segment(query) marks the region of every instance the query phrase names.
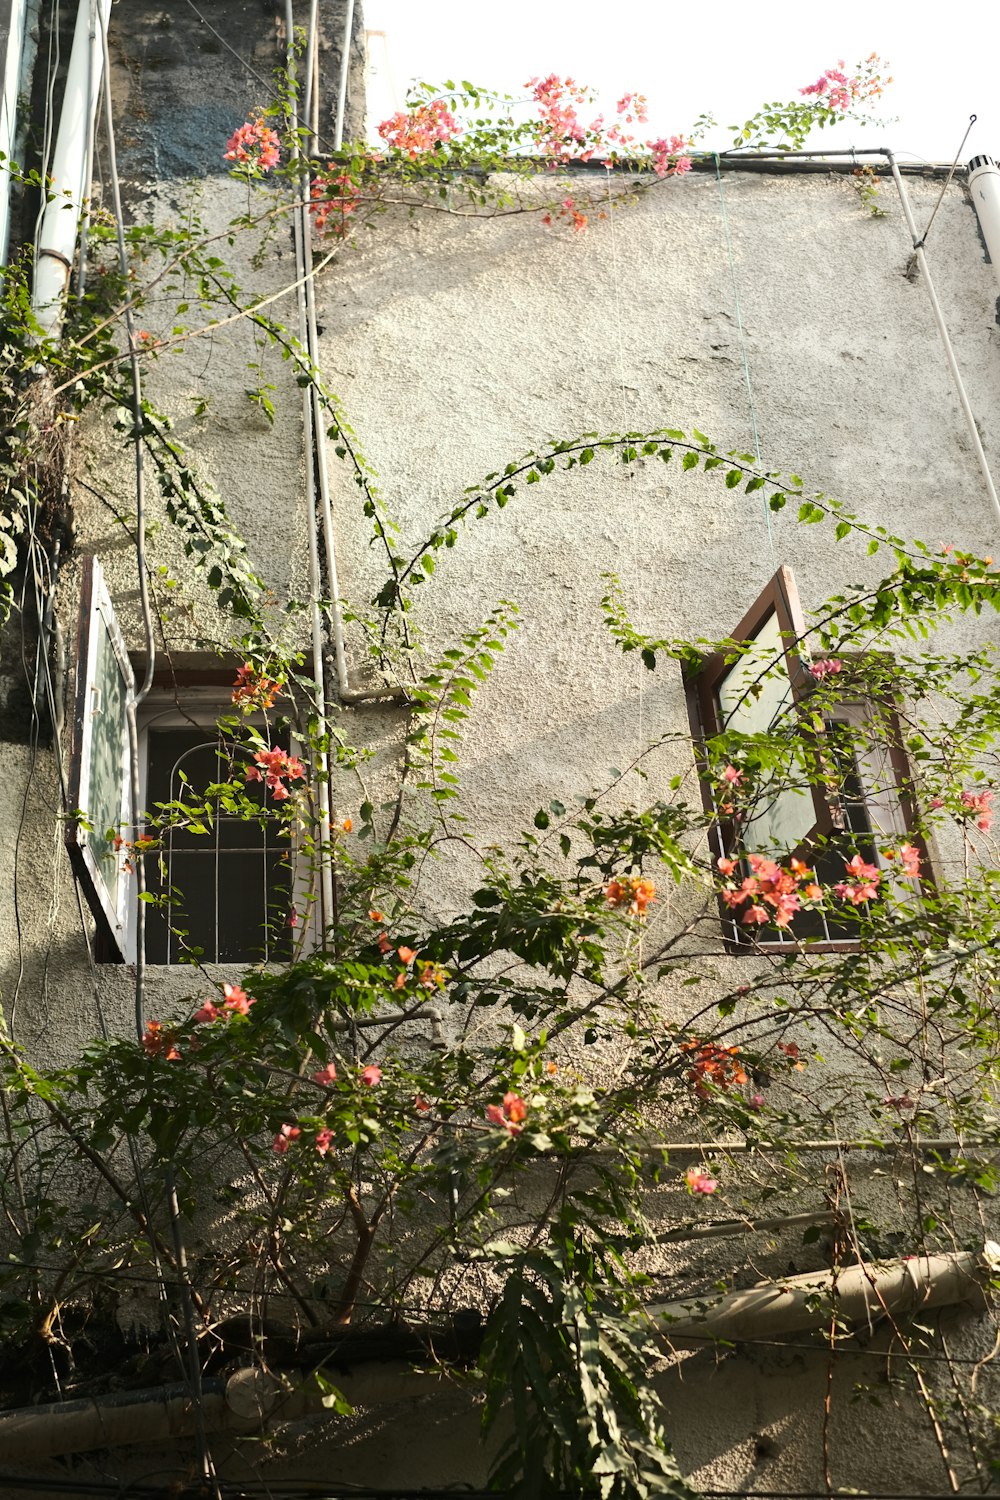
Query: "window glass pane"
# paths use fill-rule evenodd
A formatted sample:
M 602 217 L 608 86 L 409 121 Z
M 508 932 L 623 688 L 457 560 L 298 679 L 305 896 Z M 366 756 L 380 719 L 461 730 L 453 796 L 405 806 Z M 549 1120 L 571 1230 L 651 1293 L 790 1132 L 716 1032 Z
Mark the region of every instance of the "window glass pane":
M 239 819 L 214 817 L 209 834 L 199 835 L 183 829 L 165 829 L 161 854 L 166 873 L 161 874 L 156 860 L 147 860 L 149 889 L 166 898 L 162 906 L 147 905 L 146 955 L 151 963 L 177 962 L 188 948 L 200 949 L 205 962 L 285 961 L 291 956 L 292 932 L 288 926 L 292 879 L 288 839 L 277 839 L 277 827 L 266 820 L 263 825 Z M 219 742 L 211 730 L 192 727 L 152 727 L 148 733 L 146 807 L 189 796 L 196 800 L 210 783 L 226 779 L 232 774 L 228 756 L 219 756 Z M 262 785 L 247 787 L 253 800 L 266 807 Z M 188 779 L 187 788 L 179 777 L 182 769 Z M 185 937 L 174 936 L 173 927 L 185 933 Z
M 793 709 L 793 694 L 777 617 L 772 613 L 742 658 L 719 683 L 718 694 L 723 727 L 747 735 L 778 732 Z M 747 850 L 770 855 L 788 854 L 798 848 L 813 830 L 816 820 L 812 795 L 803 777 L 796 786 L 793 767 L 788 767 L 763 784 L 753 810 L 744 827 L 741 841 Z
M 123 817 L 127 815 L 123 790 L 124 769 L 128 763 L 127 734 L 125 712 L 126 687 L 110 635 L 102 622 L 96 633 L 95 691 L 91 719 L 87 818 L 94 828 L 89 842 L 114 910 L 120 910 L 119 882 L 122 878 L 122 861 L 106 834 L 119 834 Z

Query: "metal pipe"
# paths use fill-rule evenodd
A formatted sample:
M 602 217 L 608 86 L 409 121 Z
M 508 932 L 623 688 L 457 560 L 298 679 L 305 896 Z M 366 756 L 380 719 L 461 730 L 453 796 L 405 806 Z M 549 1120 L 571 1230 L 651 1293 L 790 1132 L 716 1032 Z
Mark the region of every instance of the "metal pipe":
M 77 239 L 78 222 L 85 186 L 87 140 L 93 129 L 93 113 L 96 109 L 103 66 L 103 48 L 93 43 L 91 0 L 80 0 L 78 9 L 52 168 L 51 196 L 45 208 L 39 229 L 31 309 L 47 336 L 57 338 L 61 327 L 64 305 Z M 112 0 L 93 0 L 102 35 L 106 31 Z
M 970 404 L 964 386 L 930 272 L 921 238 L 918 233 L 904 185 L 892 151 L 887 149 L 885 155 L 889 163 L 911 239 L 916 262 L 924 278 L 933 313 L 945 350 L 947 360 L 965 417 L 969 434 L 997 520 L 1000 521 L 1000 503 Z
M 908 1147 L 916 1151 L 979 1150 L 1000 1151 L 1000 1143 L 980 1140 L 965 1140 L 952 1136 L 932 1138 L 915 1137 L 912 1141 L 813 1139 L 767 1143 L 756 1140 L 681 1142 L 666 1141 L 658 1143 L 641 1142 L 627 1143 L 625 1148 L 643 1155 L 676 1154 L 706 1156 L 729 1153 L 737 1154 L 771 1150 L 794 1152 L 841 1152 L 846 1151 L 891 1152 Z M 598 1156 L 610 1154 L 609 1150 L 581 1148 L 581 1153 Z
M 968 185 L 996 279 L 1000 285 L 1000 167 L 995 160 L 988 156 L 980 155 L 969 161 Z
M 887 1264 L 859 1264 L 832 1271 L 795 1276 L 717 1298 L 697 1298 L 654 1304 L 645 1309 L 669 1341 L 719 1339 L 732 1341 L 827 1326 L 833 1313 L 841 1320 L 870 1326 L 887 1314 L 905 1316 L 916 1311 L 963 1303 L 985 1306 L 985 1286 L 1000 1266 L 1000 1246 L 988 1241 L 981 1251 L 912 1257 Z M 7 1461 L 23 1461 L 138 1443 L 155 1443 L 191 1433 L 196 1425 L 188 1388 L 173 1386 L 0 1413 L 0 1450 Z M 226 1382 L 205 1380 L 200 1410 L 204 1431 L 245 1434 L 262 1431 L 275 1423 L 329 1412 L 324 1393 L 311 1378 L 297 1383 L 262 1369 L 240 1369 Z M 375 1363 L 334 1374 L 338 1389 L 352 1406 L 382 1405 L 421 1397 L 443 1387 L 444 1375 L 399 1362 Z
M 343 132 L 349 73 L 349 67 L 355 5 L 355 0 L 346 0 L 346 11 L 335 123 L 333 149 L 340 152 L 343 144 Z
M 404 695 L 401 689 L 361 690 L 351 688 L 340 597 L 323 404 L 314 381 L 310 387 L 313 441 L 322 517 L 324 553 L 338 697 L 342 703 L 355 704 L 369 702 L 399 701 Z M 312 368 L 319 368 L 319 342 L 314 280 L 311 276 L 305 278 L 305 302 L 307 322 L 306 348 Z M 347 83 L 347 69 L 342 65 L 337 111 L 336 150 L 342 145 L 343 117 Z M 314 122 L 311 127 L 315 136 L 318 129 L 319 100 L 310 75 L 305 92 L 306 109 Z M 312 262 L 311 224 L 308 210 L 301 211 L 304 266 L 309 267 Z M 312 0 L 306 66 L 310 67 L 309 59 L 315 56 L 318 0 Z M 343 44 L 343 58 L 348 59 L 353 21 L 353 0 L 349 0 Z M 308 184 L 304 182 L 302 197 L 308 201 Z
M 26 0 L 12 0 L 9 17 L 2 92 L 0 99 L 0 149 L 4 159 L 0 164 L 0 266 L 7 263 L 10 223 L 10 202 L 12 178 L 8 165 L 14 154 L 17 131 L 17 109 L 26 27 Z
M 690 1298 L 648 1306 L 648 1315 L 662 1324 L 662 1332 L 669 1341 L 686 1338 L 738 1340 L 800 1332 L 829 1325 L 832 1314 L 839 1320 L 871 1327 L 885 1315 L 905 1316 L 921 1310 L 967 1302 L 986 1306 L 986 1286 L 1000 1266 L 1000 1245 L 988 1240 L 981 1251 L 914 1256 L 888 1264 L 862 1263 L 829 1271 L 795 1276 L 718 1297 Z
M 311 392 L 307 387 L 303 392 L 303 426 L 306 461 L 306 502 L 309 572 L 311 644 L 318 724 L 321 737 L 327 733 L 327 718 L 322 621 L 320 572 L 313 465 L 314 437 Z M 325 748 L 317 752 L 317 796 L 319 817 L 320 939 L 334 916 L 333 876 L 330 857 L 331 817 L 328 756 Z M 304 205 L 293 212 L 293 234 L 296 261 L 297 303 L 301 341 L 308 346 L 308 321 L 303 283 L 312 279 L 306 275 L 305 241 L 306 209 Z M 294 43 L 294 22 L 291 0 L 285 0 L 287 43 L 287 66 L 290 81 L 294 81 L 295 62 Z M 292 161 L 299 164 L 301 157 L 298 141 L 298 108 L 294 87 L 290 91 Z M 301 170 L 296 189 L 301 196 L 303 189 Z
M 87 255 L 93 185 L 93 167 L 95 147 L 95 135 L 96 101 L 92 100 L 88 91 L 87 132 L 82 212 L 79 230 L 76 295 L 79 302 L 85 295 Z M 91 0 L 90 40 L 93 47 L 97 45 L 97 0 Z M 104 78 L 104 87 L 110 90 L 110 79 L 105 69 Z M 88 75 L 88 90 L 91 81 Z

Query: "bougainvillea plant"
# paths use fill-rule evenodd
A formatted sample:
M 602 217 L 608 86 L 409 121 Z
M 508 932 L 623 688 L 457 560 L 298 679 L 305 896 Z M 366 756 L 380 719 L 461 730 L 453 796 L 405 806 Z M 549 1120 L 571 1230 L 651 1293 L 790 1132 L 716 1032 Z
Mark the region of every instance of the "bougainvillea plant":
M 128 275 L 106 263 L 59 344 L 39 344 L 16 266 L 5 283 L 10 379 L 42 366 L 68 411 L 90 402 L 109 409 L 123 441 L 141 444 L 158 477 L 168 519 L 220 601 L 240 653 L 221 730 L 231 774 L 146 811 L 142 828 L 107 831 L 129 862 L 161 860 L 172 829 L 207 837 L 221 811 L 295 837 L 307 877 L 288 920 L 301 940 L 293 961 L 219 979 L 192 952 L 190 996 L 173 1014 L 145 1015 L 139 1034 L 97 1038 L 71 1066 L 43 1068 L 12 1036 L 1 1041 L 10 1166 L 1 1183 L 12 1250 L 1 1271 L 5 1327 L 15 1347 L 69 1348 L 83 1362 L 70 1310 L 97 1310 L 116 1287 L 184 1289 L 192 1311 L 196 1360 L 217 1357 L 219 1321 L 242 1312 L 261 1333 L 277 1321 L 303 1339 L 370 1323 L 423 1327 L 475 1306 L 486 1328 L 462 1375 L 504 1431 L 494 1478 L 509 1490 L 625 1497 L 688 1493 L 668 1445 L 669 1420 L 650 1374 L 670 1335 L 646 1311 L 666 1273 L 655 1247 L 696 1237 L 720 1204 L 740 1224 L 765 1201 L 792 1202 L 811 1177 L 797 1146 L 836 1131 L 844 1070 L 831 1097 L 813 1085 L 830 1052 L 850 1057 L 851 1120 L 859 1139 L 896 1144 L 920 1212 L 907 1243 L 913 1253 L 953 1244 L 948 1197 L 957 1184 L 976 1198 L 995 1183 L 980 1148 L 921 1153 L 918 1135 L 986 1138 L 981 1106 L 1000 1066 L 994 995 L 1000 964 L 1000 909 L 990 840 L 1000 724 L 993 651 L 913 652 L 913 636 L 951 616 L 1000 609 L 1000 578 L 989 561 L 889 535 L 839 503 L 695 433 L 587 434 L 559 441 L 473 486 L 422 540 L 405 549 L 334 396 L 302 346 L 230 272 L 195 221 L 180 230 L 130 229 Z M 554 471 L 644 458 L 715 478 L 888 558 L 885 576 L 818 609 L 801 650 L 811 712 L 784 715 L 765 732 L 711 734 L 659 797 L 632 771 L 583 789 L 574 808 L 552 800 L 504 848 L 477 849 L 479 877 L 461 910 L 435 917 L 434 863 L 475 840 L 461 813 L 461 728 L 519 618 L 507 601 L 438 657 L 423 655 L 408 626 L 414 596 L 432 583 L 434 553 Z M 149 398 L 131 411 L 132 366 L 232 318 L 249 322 L 316 392 L 338 454 L 354 475 L 386 572 L 374 602 L 355 611 L 381 672 L 397 681 L 409 711 L 404 760 L 395 798 L 376 808 L 344 721 L 318 722 L 314 684 L 280 628 L 246 547 Z M 625 93 L 611 122 L 589 115 L 589 91 L 556 74 L 530 80 L 528 108 L 469 85 L 422 88 L 379 131 L 381 143 L 314 159 L 281 103 L 239 125 L 219 149 L 257 197 L 230 233 L 261 231 L 263 252 L 283 212 L 260 179 L 289 174 L 308 207 L 322 274 L 359 228 L 395 202 L 435 208 L 445 172 L 449 213 L 525 212 L 581 232 L 603 211 L 582 170 L 601 160 L 617 197 L 660 190 L 691 167 L 692 134 L 648 138 L 643 96 Z M 848 759 L 901 734 L 909 759 L 907 834 L 851 838 L 838 823 Z M 737 131 L 741 142 L 791 144 L 878 97 L 879 65 L 874 57 L 851 73 L 839 66 Z M 603 602 L 611 638 L 653 671 L 678 660 L 694 676 L 713 649 L 739 660 L 741 644 L 648 638 L 636 630 L 614 579 Z M 753 829 L 769 798 L 820 789 L 833 829 L 805 850 L 755 847 Z M 154 300 L 175 273 L 197 288 L 203 322 L 123 339 L 122 318 Z M 37 484 L 31 407 L 23 401 L 5 439 L 9 473 Z M 822 739 L 849 662 L 851 688 L 873 711 L 832 750 Z M 869 1255 L 865 1223 L 832 1203 L 838 1262 Z M 328 835 L 317 831 L 318 765 L 331 754 L 340 804 Z M 324 931 L 312 919 L 320 866 L 330 871 L 336 907 Z M 741 1179 L 736 1148 L 759 1152 L 756 1187 Z M 816 916 L 836 922 L 839 944 L 814 941 Z M 189 1243 L 179 1255 L 174 1202 Z M 61 1190 L 69 1168 L 87 1191 Z M 926 1395 L 933 1423 L 946 1395 Z

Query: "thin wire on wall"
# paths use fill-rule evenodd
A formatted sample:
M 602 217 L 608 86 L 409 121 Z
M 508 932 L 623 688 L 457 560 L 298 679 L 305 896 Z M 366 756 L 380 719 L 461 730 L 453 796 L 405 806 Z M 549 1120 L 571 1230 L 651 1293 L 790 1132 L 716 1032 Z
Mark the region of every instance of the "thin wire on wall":
M 616 227 L 610 165 L 606 163 L 606 177 L 612 265 L 612 282 L 614 297 L 621 406 L 622 433 L 628 431 L 628 403 L 625 370 L 621 291 L 618 261 Z M 633 463 L 628 463 L 626 467 L 631 538 L 633 584 L 635 592 L 637 624 L 644 619 L 642 579 L 640 556 L 640 532 L 638 512 L 639 503 L 635 488 Z M 644 712 L 645 666 L 640 662 L 638 680 L 637 719 L 638 756 L 646 750 Z
M 759 465 L 762 461 L 757 418 L 735 262 L 727 204 L 721 173 L 719 154 L 714 157 L 724 237 L 733 296 L 744 377 L 747 393 L 753 443 L 754 456 Z M 778 561 L 769 504 L 762 490 L 762 502 L 766 525 L 772 569 L 777 572 Z

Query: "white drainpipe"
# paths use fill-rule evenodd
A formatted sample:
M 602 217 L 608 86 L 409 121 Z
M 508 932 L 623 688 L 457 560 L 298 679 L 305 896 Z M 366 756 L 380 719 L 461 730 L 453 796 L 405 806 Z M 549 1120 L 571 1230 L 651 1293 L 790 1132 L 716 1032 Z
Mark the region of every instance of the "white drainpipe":
M 925 1309 L 966 1303 L 981 1310 L 987 1306 L 987 1288 L 1000 1265 L 1000 1247 L 988 1241 L 980 1251 L 914 1256 L 901 1261 L 848 1266 L 839 1271 L 792 1277 L 720 1298 L 702 1298 L 647 1307 L 647 1313 L 670 1342 L 686 1338 L 743 1340 L 828 1326 L 832 1309 L 846 1322 L 870 1327 L 888 1313 L 901 1318 Z M 131 1444 L 168 1442 L 195 1430 L 189 1389 L 176 1386 L 0 1412 L 0 1453 L 7 1462 L 33 1460 Z M 225 1381 L 208 1379 L 203 1386 L 202 1419 L 205 1432 L 262 1433 L 273 1423 L 329 1414 L 327 1399 L 313 1380 L 247 1367 Z M 377 1362 L 333 1372 L 338 1388 L 351 1405 L 370 1407 L 417 1399 L 452 1389 L 443 1374 L 399 1362 Z
M 910 1257 L 901 1261 L 851 1265 L 840 1270 L 799 1275 L 718 1297 L 710 1295 L 647 1307 L 666 1339 L 751 1340 L 828 1326 L 833 1312 L 846 1323 L 871 1327 L 885 1316 L 905 1317 L 922 1310 L 968 1302 L 982 1309 L 987 1305 L 986 1287 L 1000 1265 L 1000 1246 L 988 1240 L 980 1252 L 951 1252 Z
M 80 0 L 77 16 L 51 173 L 53 194 L 44 211 L 37 238 L 32 310 L 48 337 L 59 337 L 83 201 L 89 193 L 88 170 L 88 143 L 92 138 L 103 68 L 103 50 L 99 40 L 108 23 L 112 0 Z
M 1000 285 L 1000 166 L 991 156 L 979 155 L 972 158 L 968 165 L 970 191 L 996 279 Z

